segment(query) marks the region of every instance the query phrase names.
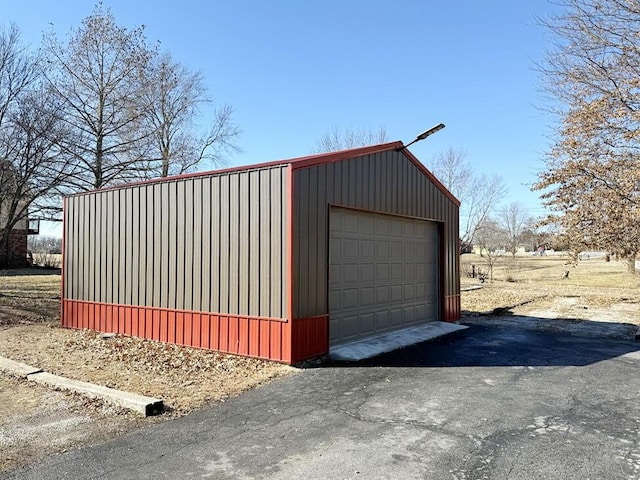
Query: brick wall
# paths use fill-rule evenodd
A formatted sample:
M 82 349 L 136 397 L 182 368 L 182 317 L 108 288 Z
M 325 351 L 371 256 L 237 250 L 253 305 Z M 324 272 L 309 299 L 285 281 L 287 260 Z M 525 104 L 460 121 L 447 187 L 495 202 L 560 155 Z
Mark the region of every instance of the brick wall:
M 0 266 L 22 267 L 27 265 L 26 253 L 27 253 L 27 230 L 17 230 L 13 229 L 9 235 L 8 258 L 7 260 L 7 250 L 4 245 L 0 245 Z

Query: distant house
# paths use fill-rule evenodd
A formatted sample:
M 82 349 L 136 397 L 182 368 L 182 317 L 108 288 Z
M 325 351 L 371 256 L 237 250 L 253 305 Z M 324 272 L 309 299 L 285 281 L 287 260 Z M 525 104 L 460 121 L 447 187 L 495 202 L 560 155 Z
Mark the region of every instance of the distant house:
M 32 225 L 27 217 L 20 219 L 11 229 L 7 237 L 5 237 L 5 229 L 9 221 L 8 215 L 15 196 L 10 193 L 11 186 L 16 184 L 11 180 L 15 178 L 11 173 L 12 169 L 11 165 L 7 162 L 0 162 L 3 171 L 0 177 L 0 267 L 18 267 L 25 266 L 29 263 L 27 259 L 27 236 L 30 234 L 38 234 L 38 230 L 37 221 Z M 18 203 L 18 209 L 21 210 L 27 205 Z M 2 240 L 7 238 L 6 243 Z
M 4 227 L 7 222 L 6 214 L 0 209 L 0 267 L 22 267 L 29 266 L 27 241 L 28 235 L 39 234 L 39 221 L 26 218 L 19 220 L 15 226 L 11 230 L 6 245 L 2 245 L 1 241 L 4 237 Z
M 27 220 L 22 220 L 16 226 L 9 234 L 7 245 L 1 245 L 0 252 L 0 266 L 23 266 L 27 261 Z M 0 211 L 0 226 L 5 226 L 7 221 L 6 214 Z M 4 238 L 4 229 L 0 228 L 0 239 Z

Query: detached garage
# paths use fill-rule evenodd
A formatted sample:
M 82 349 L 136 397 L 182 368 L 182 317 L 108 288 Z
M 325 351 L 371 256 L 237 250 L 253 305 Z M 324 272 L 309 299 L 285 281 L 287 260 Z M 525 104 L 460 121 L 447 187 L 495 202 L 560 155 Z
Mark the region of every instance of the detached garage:
M 460 318 L 458 234 L 459 201 L 399 142 L 226 170 L 175 177 L 69 196 L 64 199 L 64 249 L 62 299 L 62 325 L 120 333 L 291 363 L 327 353 L 332 348 L 356 340 L 440 320 L 454 321 Z

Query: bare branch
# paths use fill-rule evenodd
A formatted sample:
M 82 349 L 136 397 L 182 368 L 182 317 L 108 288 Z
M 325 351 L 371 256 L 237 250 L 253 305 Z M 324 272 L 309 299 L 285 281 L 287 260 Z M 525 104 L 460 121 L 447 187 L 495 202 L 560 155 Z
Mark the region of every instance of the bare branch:
M 388 141 L 387 131 L 385 127 L 381 126 L 374 130 L 362 128 L 357 129 L 351 128 L 341 128 L 334 126 L 333 128 L 321 136 L 317 141 L 315 146 L 312 150 L 312 153 L 322 153 L 350 149 L 364 146 L 384 143 Z

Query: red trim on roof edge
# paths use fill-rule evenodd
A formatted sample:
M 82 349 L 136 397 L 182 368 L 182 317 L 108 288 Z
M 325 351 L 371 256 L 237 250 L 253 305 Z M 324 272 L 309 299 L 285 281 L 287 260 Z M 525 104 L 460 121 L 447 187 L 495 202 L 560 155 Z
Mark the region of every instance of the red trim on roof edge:
M 441 192 L 459 207 L 460 201 L 407 149 L 401 141 L 394 142 L 324 153 L 295 158 L 217 170 L 184 174 L 116 185 L 95 190 L 66 195 L 68 197 L 79 196 L 87 194 L 149 184 L 167 182 L 189 178 L 193 178 L 252 170 L 277 166 L 290 165 L 293 170 L 301 169 L 336 162 L 367 155 L 379 153 L 390 150 L 396 150 L 401 152 L 426 176 L 431 180 Z
M 362 156 L 369 155 L 403 147 L 402 141 L 394 142 L 357 148 L 302 157 L 290 160 L 294 170 L 332 163 Z

